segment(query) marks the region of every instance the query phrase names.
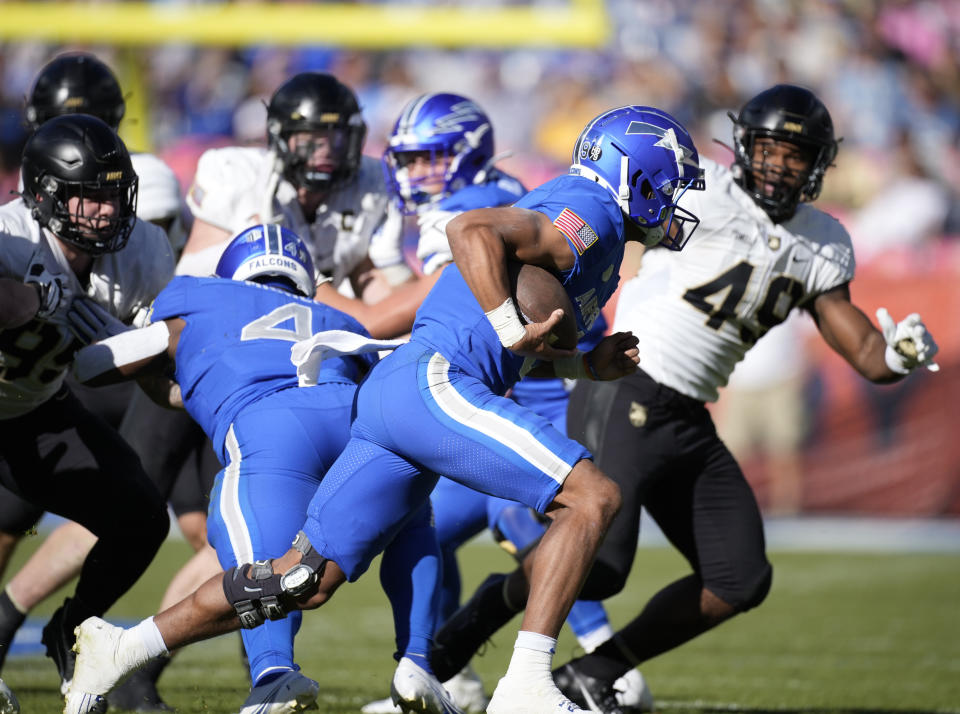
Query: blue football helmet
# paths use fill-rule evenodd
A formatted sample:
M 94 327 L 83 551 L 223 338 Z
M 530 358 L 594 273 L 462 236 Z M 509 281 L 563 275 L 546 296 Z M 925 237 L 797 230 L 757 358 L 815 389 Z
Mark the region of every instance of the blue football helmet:
M 483 182 L 490 166 L 494 150 L 493 129 L 489 118 L 479 106 L 468 98 L 453 93 L 429 93 L 415 98 L 405 106 L 392 131 L 383 159 L 387 184 L 403 213 L 413 214 L 470 184 Z M 411 179 L 408 167 L 418 155 L 428 152 L 432 171 L 426 176 Z M 441 179 L 443 183 L 442 189 L 434 194 L 423 190 L 424 183 Z
M 648 247 L 660 244 L 673 250 L 680 250 L 693 233 L 699 222 L 697 217 L 676 205 L 686 190 L 700 190 L 704 188 L 703 172 L 699 165 L 698 153 L 691 137 L 681 123 L 664 111 L 650 107 L 633 105 L 610 110 L 593 119 L 580 134 L 574 147 L 570 173 L 586 177 L 600 184 L 613 194 L 625 215 L 645 233 L 643 244 Z
M 222 254 L 215 271 L 217 276 L 229 279 L 255 281 L 312 298 L 316 290 L 316 280 L 313 262 L 307 247 L 299 237 L 290 230 L 275 224 L 261 224 L 247 228 L 233 238 Z

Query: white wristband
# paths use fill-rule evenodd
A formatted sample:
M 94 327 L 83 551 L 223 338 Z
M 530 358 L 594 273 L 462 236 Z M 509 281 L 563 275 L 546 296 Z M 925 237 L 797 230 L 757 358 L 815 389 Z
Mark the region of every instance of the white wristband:
M 885 352 L 885 360 L 886 364 L 890 370 L 898 374 L 904 375 L 909 374 L 912 370 L 906 366 L 906 358 L 898 352 L 891 345 L 887 345 Z
M 503 346 L 509 348 L 520 341 L 526 336 L 526 332 L 517 312 L 513 299 L 508 297 L 500 306 L 485 313 L 496 332 Z

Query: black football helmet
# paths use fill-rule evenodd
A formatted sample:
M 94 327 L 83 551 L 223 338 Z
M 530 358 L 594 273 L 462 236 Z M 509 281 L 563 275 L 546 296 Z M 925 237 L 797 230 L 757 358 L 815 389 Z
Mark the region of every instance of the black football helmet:
M 351 179 L 359 169 L 366 130 L 357 99 L 352 90 L 327 73 L 305 72 L 296 75 L 283 84 L 273 95 L 268 105 L 267 130 L 269 144 L 283 163 L 283 176 L 295 186 L 315 191 L 324 191 Z M 309 159 L 312 152 L 312 143 L 299 150 L 291 150 L 287 141 L 294 132 L 326 131 L 332 144 L 337 164 L 333 171 L 318 170 L 310 166 Z
M 776 223 L 786 220 L 794 214 L 799 202 L 815 200 L 821 191 L 824 173 L 836 157 L 838 146 L 829 112 L 823 103 L 809 90 L 795 85 L 779 84 L 753 97 L 742 108 L 738 116 L 728 114 L 734 123 L 734 146 L 735 154 L 734 173 L 738 182 Z M 809 169 L 799 176 L 791 176 L 778 167 L 769 166 L 762 160 L 754 162 L 754 147 L 756 139 L 761 137 L 792 143 L 810 156 Z M 769 196 L 760 188 L 769 185 L 776 187 Z
M 91 54 L 85 53 L 70 53 L 57 56 L 41 69 L 35 80 L 25 107 L 25 117 L 31 129 L 35 131 L 41 124 L 53 117 L 71 113 L 83 113 L 98 117 L 116 131 L 125 112 L 125 101 L 118 81 L 108 66 Z
M 93 256 L 117 251 L 124 247 L 134 226 L 138 183 L 127 149 L 115 131 L 100 119 L 86 114 L 68 114 L 48 120 L 27 140 L 22 157 L 23 198 L 35 219 L 59 238 Z M 84 198 L 100 202 L 115 201 L 115 209 L 111 215 L 90 219 L 83 214 Z M 71 197 L 80 199 L 72 212 L 69 205 Z

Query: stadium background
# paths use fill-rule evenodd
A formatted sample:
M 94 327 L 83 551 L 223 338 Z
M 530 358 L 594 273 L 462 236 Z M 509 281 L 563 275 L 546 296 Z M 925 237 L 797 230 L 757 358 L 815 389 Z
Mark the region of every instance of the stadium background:
M 826 101 L 843 142 L 819 203 L 850 229 L 859 261 L 852 298 L 869 313 L 883 305 L 898 319 L 919 311 L 940 345 L 940 374 L 922 372 L 895 386 L 870 386 L 823 346 L 813 329 L 802 331 L 804 398 L 808 415 L 800 457 L 804 476 L 802 512 L 960 517 L 960 439 L 956 439 L 960 380 L 957 369 L 960 331 L 960 26 L 960 1 L 780 0 L 607 0 L 388 2 L 286 4 L 130 3 L 0 3 L 0 197 L 15 188 L 17 163 L 24 136 L 22 106 L 36 70 L 59 50 L 81 48 L 93 51 L 117 71 L 129 105 L 121 132 L 132 149 L 156 152 L 174 168 L 187 191 L 200 152 L 212 146 L 263 141 L 264 101 L 287 76 L 306 69 L 330 71 L 358 92 L 369 128 L 366 153 L 377 156 L 401 104 L 419 92 L 452 90 L 476 99 L 493 118 L 498 150 L 514 152 L 499 164 L 533 186 L 565 170 L 573 140 L 588 118 L 613 105 L 637 103 L 661 106 L 691 127 L 702 153 L 727 162 L 731 126 L 725 114 L 764 87 L 783 80 L 811 87 Z M 763 505 L 768 503 L 767 473 L 761 459 L 746 455 L 743 463 Z

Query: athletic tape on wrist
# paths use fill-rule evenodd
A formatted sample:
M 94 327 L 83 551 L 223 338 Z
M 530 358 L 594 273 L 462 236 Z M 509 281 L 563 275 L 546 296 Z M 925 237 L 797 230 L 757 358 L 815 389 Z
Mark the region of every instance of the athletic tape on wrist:
M 484 313 L 494 328 L 503 346 L 509 348 L 524 338 L 526 334 L 524 327 L 519 317 L 516 307 L 512 298 L 507 298 L 504 303 L 492 310 Z

